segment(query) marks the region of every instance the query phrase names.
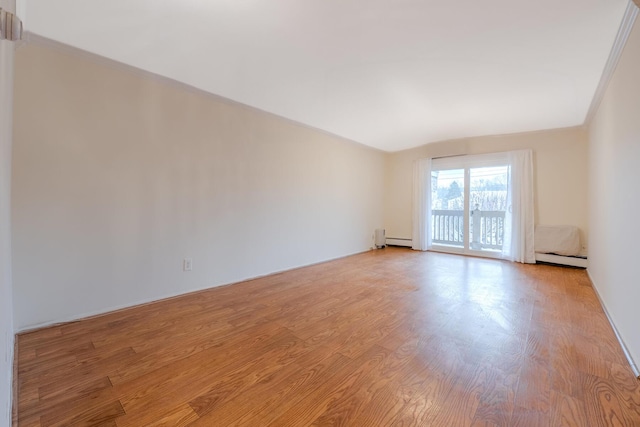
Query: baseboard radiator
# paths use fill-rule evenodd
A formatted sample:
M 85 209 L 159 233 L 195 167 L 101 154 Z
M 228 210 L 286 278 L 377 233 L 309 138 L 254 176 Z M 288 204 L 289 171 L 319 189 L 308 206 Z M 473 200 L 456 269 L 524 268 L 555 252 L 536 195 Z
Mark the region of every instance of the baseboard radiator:
M 558 265 L 575 267 L 582 268 L 587 268 L 588 262 L 586 257 L 574 256 L 564 256 L 552 254 L 540 253 L 535 253 L 535 258 L 538 263 L 545 263 Z
M 412 247 L 412 239 L 402 238 L 395 238 L 387 237 L 386 240 L 386 246 L 391 246 Z

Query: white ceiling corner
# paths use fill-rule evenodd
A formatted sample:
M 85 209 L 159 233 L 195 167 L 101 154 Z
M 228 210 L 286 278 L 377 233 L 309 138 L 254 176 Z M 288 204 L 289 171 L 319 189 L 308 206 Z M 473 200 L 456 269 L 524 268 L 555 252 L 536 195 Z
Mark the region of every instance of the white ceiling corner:
M 473 136 L 522 132 L 583 125 L 627 7 L 628 0 L 540 0 L 533 2 L 502 0 L 444 2 L 440 0 L 179 0 L 112 0 L 101 2 L 82 0 L 17 0 L 27 30 L 35 34 L 194 86 L 200 89 L 382 150 L 395 151 L 436 141 Z

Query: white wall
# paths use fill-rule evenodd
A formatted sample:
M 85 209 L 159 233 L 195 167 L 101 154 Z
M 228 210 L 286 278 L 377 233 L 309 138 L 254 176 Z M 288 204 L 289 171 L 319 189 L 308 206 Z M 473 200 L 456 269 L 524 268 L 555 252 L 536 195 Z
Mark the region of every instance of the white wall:
M 638 309 L 640 298 L 640 280 L 637 266 L 640 241 L 640 165 L 640 23 L 636 22 L 615 72 L 596 115 L 589 128 L 590 186 L 590 250 L 589 273 L 611 317 L 636 364 L 640 365 L 640 315 Z
M 478 154 L 530 148 L 534 151 L 535 196 L 536 208 L 535 216 L 536 224 L 555 225 L 575 225 L 581 229 L 583 246 L 586 247 L 588 226 L 587 199 L 588 164 L 587 160 L 588 146 L 586 132 L 581 128 L 563 129 L 507 135 L 480 137 L 441 142 L 390 154 L 387 163 L 387 168 L 385 225 L 388 237 L 405 238 L 410 239 L 412 235 L 412 169 L 414 160 L 422 158 L 466 154 Z
M 0 426 L 11 426 L 12 386 L 14 338 L 11 269 L 10 200 L 11 178 L 12 116 L 13 65 L 14 49 L 14 44 L 7 41 L 0 41 Z M 14 2 L 0 0 L 0 7 L 9 11 L 15 11 Z
M 40 41 L 16 52 L 15 118 L 13 172 L 13 260 L 16 328 L 20 330 L 37 325 L 77 318 L 93 313 L 227 283 L 368 250 L 372 245 L 372 232 L 383 225 L 382 192 L 385 154 L 290 122 L 125 68 Z M 193 272 L 182 272 L 182 259 L 193 258 Z

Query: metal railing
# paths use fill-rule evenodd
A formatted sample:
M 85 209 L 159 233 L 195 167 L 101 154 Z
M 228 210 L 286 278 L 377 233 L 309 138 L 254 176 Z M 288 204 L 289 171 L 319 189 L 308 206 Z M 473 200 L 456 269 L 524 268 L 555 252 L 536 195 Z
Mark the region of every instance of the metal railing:
M 504 211 L 480 211 L 479 209 L 471 212 L 470 225 L 471 232 L 470 239 L 470 248 L 480 250 L 485 249 L 502 250 L 504 235 L 504 223 L 505 215 Z M 432 210 L 432 243 L 439 244 L 462 247 L 464 246 L 464 220 L 463 216 L 464 212 L 460 210 Z

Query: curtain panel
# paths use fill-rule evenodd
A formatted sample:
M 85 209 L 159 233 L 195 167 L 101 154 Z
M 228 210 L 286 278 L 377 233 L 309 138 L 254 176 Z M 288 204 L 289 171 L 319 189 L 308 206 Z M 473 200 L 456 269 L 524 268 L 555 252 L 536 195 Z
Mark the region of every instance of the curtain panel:
M 509 152 L 509 172 L 507 201 L 508 209 L 505 219 L 505 234 L 503 250 L 503 258 L 513 261 L 524 263 L 535 263 L 534 238 L 534 191 L 533 168 L 533 158 L 532 149 Z
M 421 159 L 414 162 L 413 179 L 413 203 L 412 240 L 412 248 L 415 250 L 427 251 L 431 246 L 431 181 L 431 166 L 432 160 L 430 159 Z

